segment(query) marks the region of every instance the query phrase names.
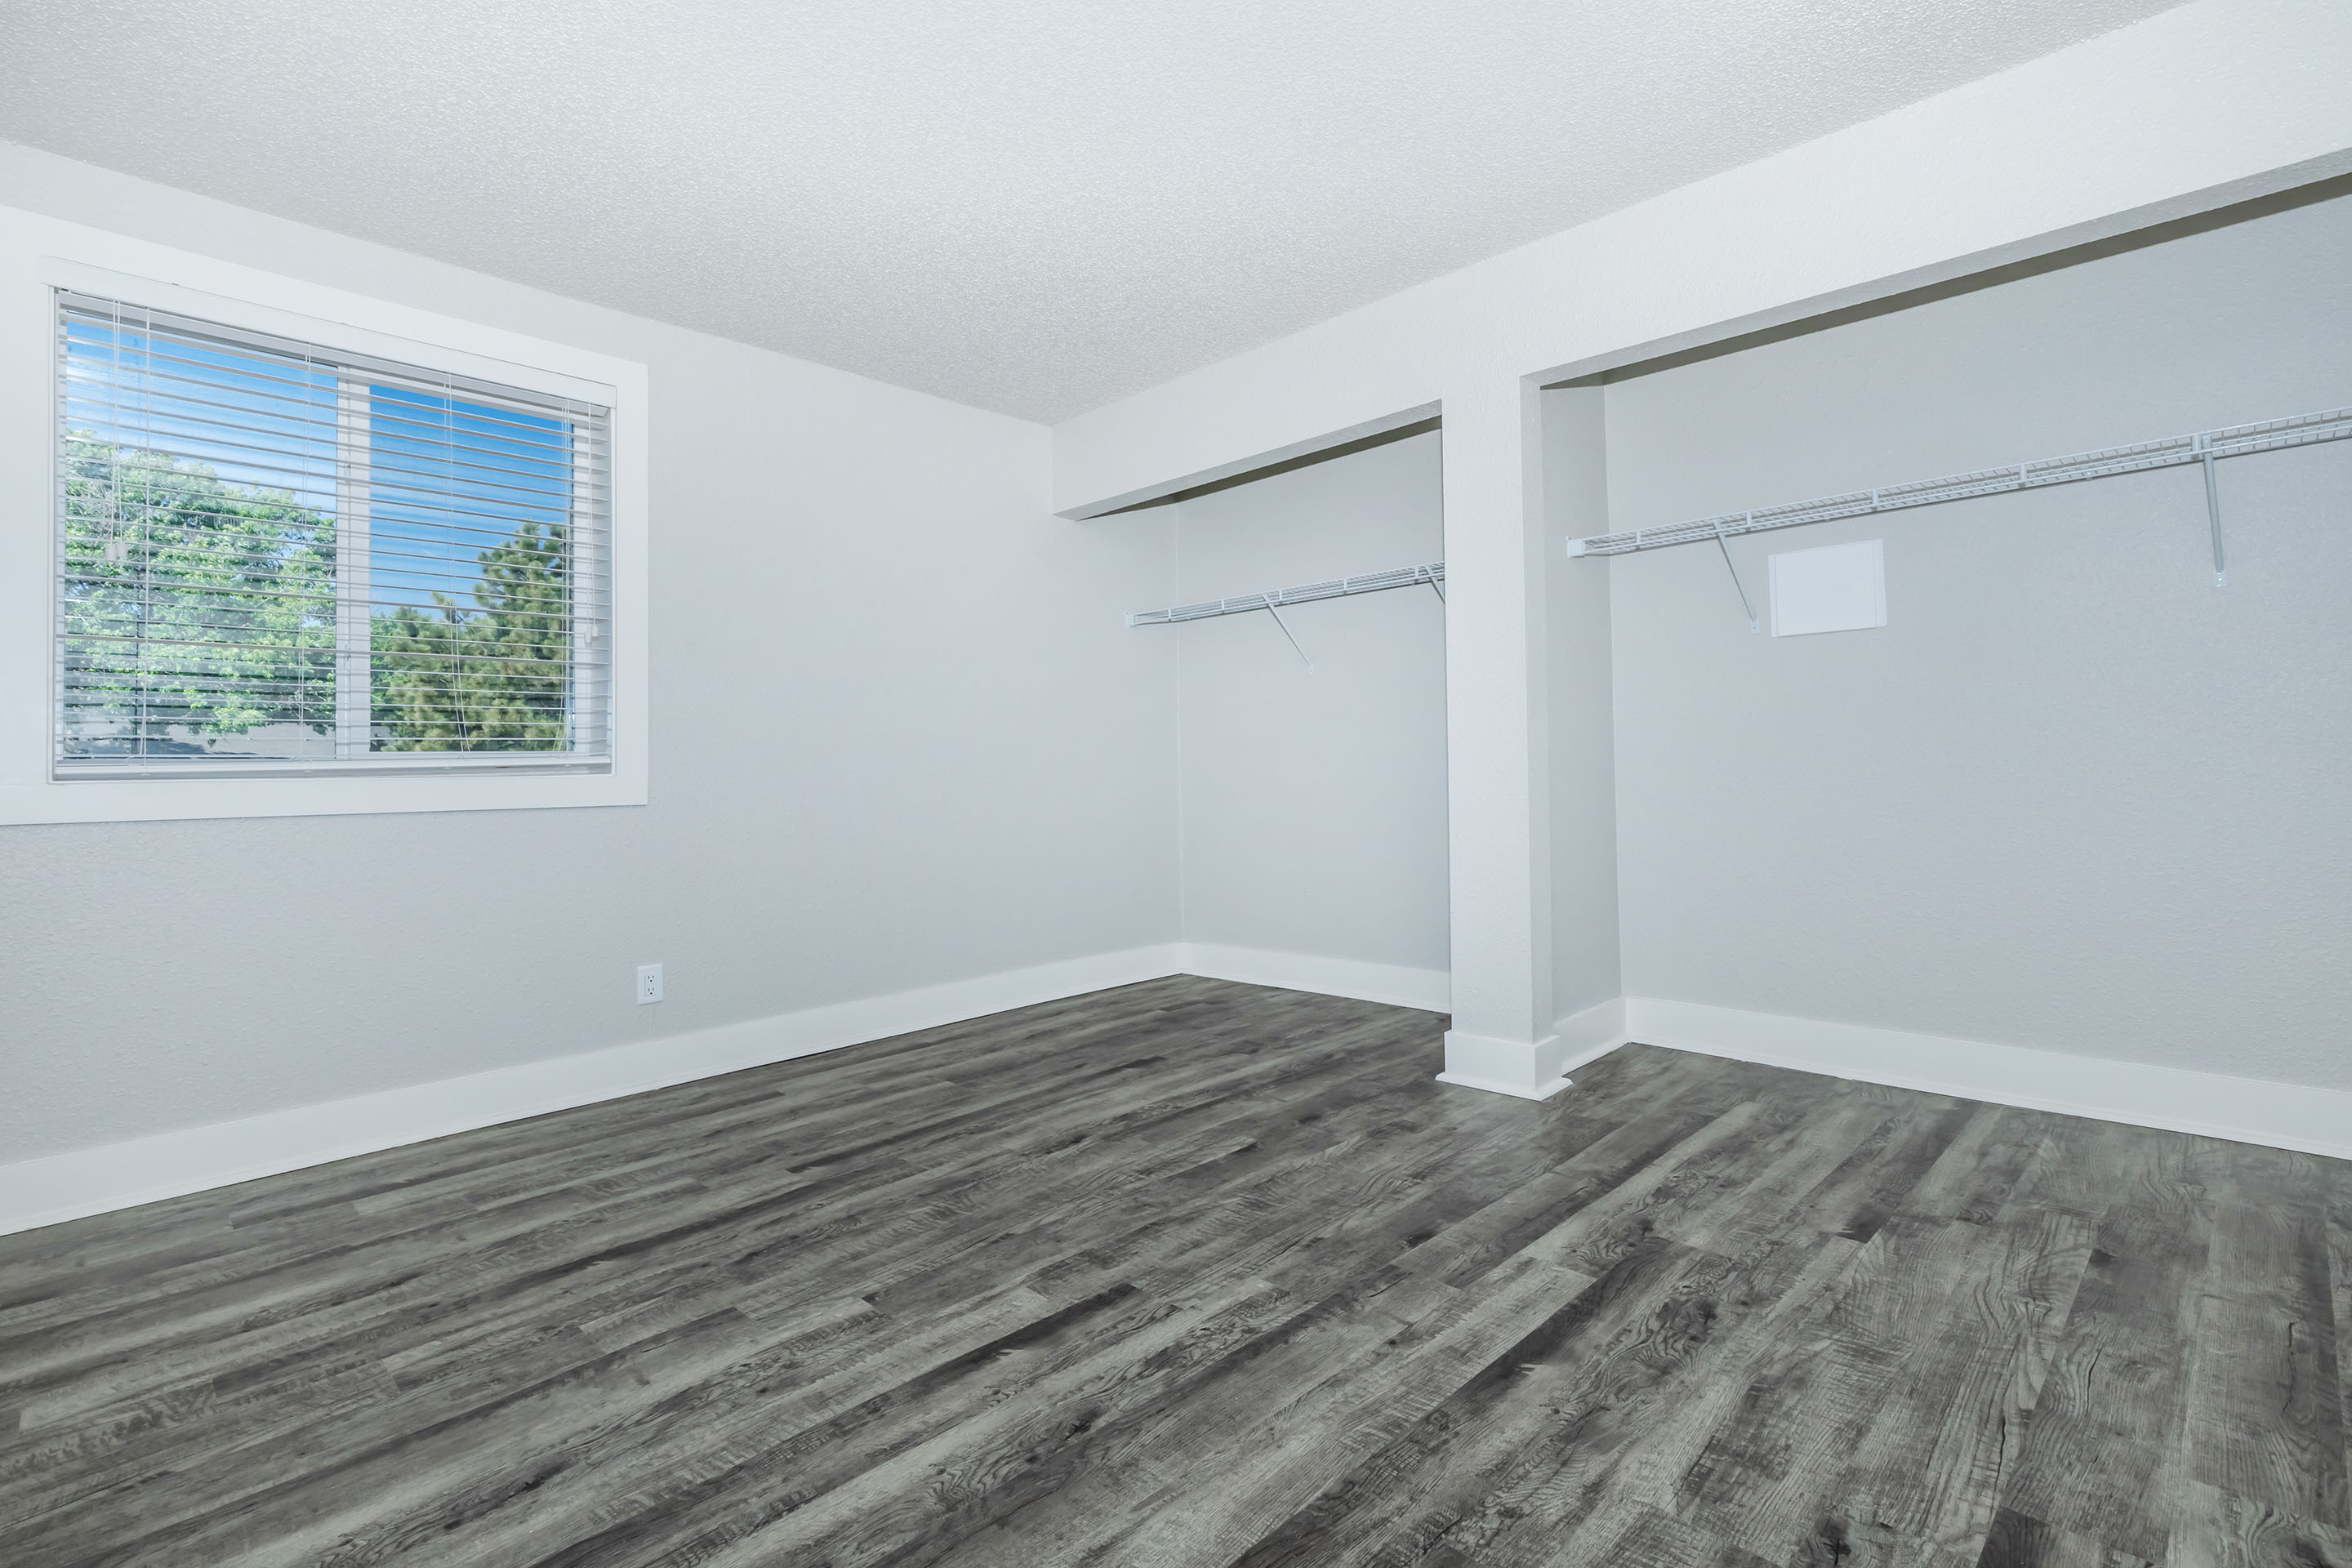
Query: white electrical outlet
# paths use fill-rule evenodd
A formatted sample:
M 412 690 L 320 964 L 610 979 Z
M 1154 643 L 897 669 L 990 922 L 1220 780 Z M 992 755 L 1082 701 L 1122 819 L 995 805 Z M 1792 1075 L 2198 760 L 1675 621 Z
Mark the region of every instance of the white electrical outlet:
M 639 1005 L 662 1002 L 664 995 L 664 983 L 663 965 L 659 963 L 640 965 L 636 971 L 635 1000 Z

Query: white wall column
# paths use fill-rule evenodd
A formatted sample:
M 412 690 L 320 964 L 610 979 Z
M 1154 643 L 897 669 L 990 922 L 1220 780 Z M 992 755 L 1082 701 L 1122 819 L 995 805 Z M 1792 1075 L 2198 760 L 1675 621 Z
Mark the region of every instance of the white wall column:
M 1448 582 L 1447 710 L 1453 1025 L 1445 1038 L 1445 1079 L 1533 1098 L 1556 1089 L 1565 1049 L 1552 1033 L 1548 708 L 1546 689 L 1544 544 L 1539 393 L 1503 372 L 1448 388 L 1444 398 L 1444 531 Z
M 1549 611 L 1546 625 L 1551 845 L 1552 993 L 1556 1031 L 1570 1066 L 1612 1047 L 1626 1034 L 1620 942 L 1611 570 L 1607 558 L 1569 559 L 1564 541 L 1610 531 L 1606 401 L 1602 387 L 1593 385 L 1541 391 L 1544 453 L 1542 553 Z

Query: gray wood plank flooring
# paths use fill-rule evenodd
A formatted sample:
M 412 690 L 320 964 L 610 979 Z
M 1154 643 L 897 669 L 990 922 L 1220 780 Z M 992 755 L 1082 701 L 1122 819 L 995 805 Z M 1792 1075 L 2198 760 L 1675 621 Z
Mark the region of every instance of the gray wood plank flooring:
M 1137 985 L 0 1239 L 0 1561 L 14 1568 L 122 1564 L 1474 1564 L 1628 1568 L 2352 1568 L 2352 1166 L 2315 1158 L 1629 1046 L 1540 1106 L 1433 1084 L 1441 1018 L 1329 998 L 1182 977 Z

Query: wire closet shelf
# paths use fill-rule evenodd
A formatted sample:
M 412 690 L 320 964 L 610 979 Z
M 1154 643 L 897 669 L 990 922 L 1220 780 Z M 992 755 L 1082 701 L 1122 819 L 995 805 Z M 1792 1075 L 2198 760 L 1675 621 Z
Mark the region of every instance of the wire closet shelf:
M 1569 540 L 1570 556 L 1623 554 L 1965 499 L 2191 464 L 2205 464 L 2216 536 L 2216 571 L 2220 575 L 2219 502 L 2210 490 L 2211 464 L 2218 459 L 2352 438 L 2352 407 L 2342 407 L 1930 479 L 1707 517 L 1674 524 Z
M 1177 624 L 1222 616 L 1278 610 L 1292 605 L 1369 593 L 1425 585 L 1444 595 L 1444 563 L 1439 562 L 1217 600 L 1132 614 L 1127 619 L 1130 626 Z

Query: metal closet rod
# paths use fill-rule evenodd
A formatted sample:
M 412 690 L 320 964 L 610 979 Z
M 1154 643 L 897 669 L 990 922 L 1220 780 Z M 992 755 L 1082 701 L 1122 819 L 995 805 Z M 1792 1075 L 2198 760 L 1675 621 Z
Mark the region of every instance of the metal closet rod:
M 2219 499 L 2211 466 L 2218 459 L 2352 437 L 2352 406 L 2273 419 L 2095 451 L 1696 520 L 1691 521 L 1568 541 L 1570 555 L 1612 555 L 1690 543 L 1722 541 L 1733 536 L 1980 496 L 2189 464 L 2204 466 L 2217 586 L 2226 583 Z

